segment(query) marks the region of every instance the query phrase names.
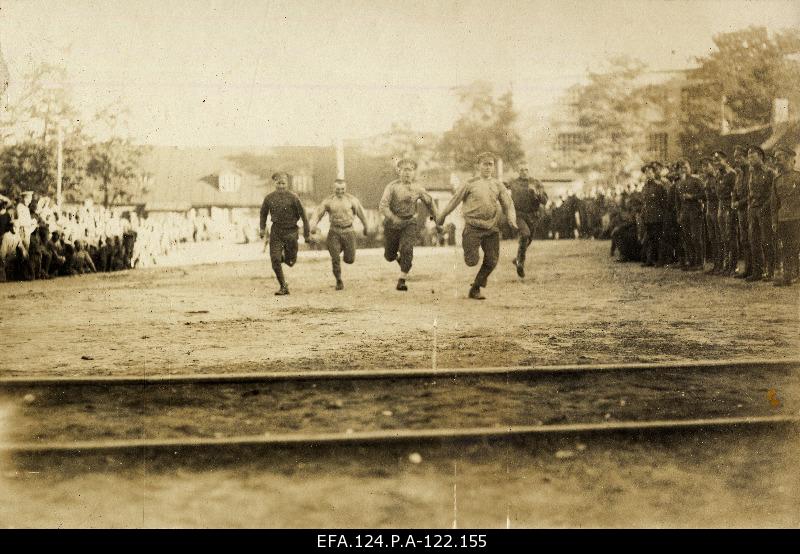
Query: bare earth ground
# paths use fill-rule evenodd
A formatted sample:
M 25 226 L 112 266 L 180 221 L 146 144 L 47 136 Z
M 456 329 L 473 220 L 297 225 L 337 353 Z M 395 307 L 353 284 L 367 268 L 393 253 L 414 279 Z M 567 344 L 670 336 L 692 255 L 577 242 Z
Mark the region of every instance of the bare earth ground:
M 458 528 L 601 527 L 800 527 L 800 475 L 797 471 L 798 436 L 713 433 L 654 439 L 577 438 L 461 447 L 446 446 L 386 447 L 307 452 L 271 452 L 227 461 L 218 459 L 150 461 L 128 464 L 115 459 L 95 460 L 75 469 L 72 464 L 22 467 L 0 475 L 0 525 L 7 527 L 417 527 L 451 528 L 455 519 Z M 408 461 L 411 452 L 421 454 L 421 464 Z M 571 457 L 556 457 L 559 452 L 571 452 Z
M 432 367 L 452 367 L 619 362 L 723 358 L 796 357 L 800 351 L 800 287 L 782 288 L 664 269 L 656 270 L 610 261 L 605 242 L 550 241 L 533 244 L 526 281 L 519 281 L 511 264 L 515 244 L 505 241 L 499 266 L 491 278 L 483 303 L 465 299 L 474 271 L 464 266 L 459 248 L 417 249 L 408 293 L 394 291 L 398 264 L 384 262 L 378 250 L 360 251 L 354 266 L 345 266 L 346 291 L 334 292 L 326 252 L 303 252 L 297 266 L 287 271 L 292 295 L 275 298 L 276 283 L 265 261 L 135 271 L 0 285 L 0 346 L 6 354 L 2 366 L 3 375 L 74 375 L 214 372 L 260 370 Z
M 657 370 L 618 374 L 538 376 L 509 378 L 505 376 L 394 380 L 294 382 L 285 383 L 138 387 L 23 388 L 0 393 L 0 403 L 9 406 L 9 431 L 6 438 L 15 442 L 186 437 L 212 437 L 277 435 L 290 432 L 329 433 L 376 430 L 486 427 L 721 417 L 800 415 L 800 372 L 798 368 L 777 370 L 731 369 L 701 372 L 686 370 Z
M 326 253 L 302 253 L 297 266 L 288 271 L 292 296 L 273 297 L 276 286 L 265 261 L 159 269 L 0 285 L 0 375 L 9 376 L 224 372 L 263 370 L 500 366 L 730 358 L 796 358 L 800 353 L 800 287 L 786 288 L 611 262 L 606 243 L 564 241 L 533 244 L 526 281 L 519 281 L 510 262 L 515 245 L 507 242 L 483 303 L 465 299 L 473 270 L 464 267 L 459 249 L 418 249 L 408 293 L 393 291 L 398 267 L 383 261 L 379 251 L 360 251 L 355 266 L 345 266 L 346 291 L 334 292 Z M 796 435 L 746 433 L 673 435 L 670 439 L 592 437 L 466 447 L 428 446 L 293 452 L 204 460 L 184 458 L 127 462 L 113 459 L 51 461 L 38 466 L 0 459 L 0 526 L 68 527 L 251 526 L 263 527 L 410 526 L 459 527 L 602 526 L 800 526 L 800 474 L 795 470 L 800 444 Z M 764 376 L 697 379 L 679 383 L 666 375 L 660 387 L 637 380 L 582 381 L 549 399 L 528 388 L 471 391 L 462 383 L 464 398 L 482 392 L 504 397 L 504 404 L 449 398 L 446 390 L 432 395 L 456 414 L 495 412 L 501 424 L 515 418 L 569 417 L 575 409 L 593 422 L 604 411 L 619 419 L 636 419 L 672 408 L 689 417 L 693 398 L 713 414 L 742 415 L 772 413 L 764 402 Z M 298 413 L 285 416 L 284 428 L 314 431 L 317 426 L 370 426 L 386 408 L 412 425 L 438 420 L 433 410 L 421 413 L 374 390 L 352 406 L 339 390 L 326 399 L 317 393 Z M 0 400 L 0 440 L 19 440 L 18 409 L 30 424 L 47 411 L 43 424 L 56 428 L 89 411 L 82 399 L 63 412 L 47 410 L 46 397 L 26 405 Z M 210 422 L 224 414 L 222 408 L 194 411 L 178 404 L 170 423 L 211 434 Z M 246 430 L 248 411 L 276 404 L 270 395 L 242 396 L 240 405 L 222 402 Z M 798 413 L 795 391 L 781 396 L 783 413 Z M 533 402 L 547 414 L 527 413 L 524 403 Z M 344 397 L 343 407 L 330 411 L 329 401 Z M 408 461 L 411 451 L 423 455 L 420 465 Z M 279 400 L 292 403 L 298 391 Z

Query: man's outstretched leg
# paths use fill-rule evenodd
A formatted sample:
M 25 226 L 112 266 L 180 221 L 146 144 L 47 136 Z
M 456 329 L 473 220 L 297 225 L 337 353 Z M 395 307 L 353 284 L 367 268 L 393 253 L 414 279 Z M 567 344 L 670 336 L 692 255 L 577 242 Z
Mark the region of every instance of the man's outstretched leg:
M 499 258 L 499 233 L 494 231 L 484 231 L 480 237 L 480 246 L 484 253 L 483 262 L 480 268 L 473 284 L 470 290 L 469 297 L 475 299 L 485 299 L 480 292 L 480 288 L 488 286 L 488 278 L 495 268 Z
M 329 231 L 327 241 L 327 247 L 331 257 L 332 271 L 336 281 L 336 290 L 343 290 L 344 286 L 341 276 L 341 256 L 342 246 L 339 234 L 332 228 Z
M 270 256 L 272 268 L 280 285 L 280 289 L 274 295 L 289 295 L 288 287 L 283 273 L 282 264 L 285 261 L 290 262 L 295 260 L 288 260 L 289 257 L 286 251 L 284 238 L 276 229 L 270 235 Z
M 343 255 L 343 262 L 349 265 L 354 263 L 355 259 L 356 248 L 355 233 L 351 230 L 339 233 L 340 244 Z M 337 290 L 342 290 L 344 286 L 340 276 L 336 286 Z
M 412 267 L 414 245 L 416 241 L 417 233 L 417 226 L 413 223 L 409 223 L 401 230 L 399 238 L 399 251 L 397 259 L 400 269 L 400 275 L 396 289 L 403 291 L 407 290 L 406 280 Z
M 521 278 L 525 277 L 524 267 L 526 258 L 526 253 L 532 239 L 531 235 L 532 231 L 527 219 L 521 213 L 517 213 L 517 221 L 519 229 L 519 243 L 517 256 L 514 262 L 518 276 Z

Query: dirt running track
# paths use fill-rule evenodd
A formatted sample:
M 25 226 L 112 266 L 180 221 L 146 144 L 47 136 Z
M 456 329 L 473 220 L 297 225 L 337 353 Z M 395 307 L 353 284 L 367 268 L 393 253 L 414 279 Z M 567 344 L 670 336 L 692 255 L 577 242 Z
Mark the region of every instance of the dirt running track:
M 608 242 L 535 242 L 526 281 L 519 281 L 510 262 L 515 245 L 507 241 L 483 303 L 465 299 L 471 276 L 457 249 L 418 249 L 407 294 L 393 290 L 398 266 L 384 262 L 379 251 L 360 251 L 355 266 L 345 266 L 346 291 L 334 292 L 326 253 L 306 252 L 288 273 L 292 295 L 278 298 L 266 261 L 145 270 L 26 283 L 0 283 L 0 371 L 4 376 L 97 375 L 387 368 L 497 366 L 735 358 L 796 358 L 800 352 L 800 285 L 790 289 L 614 262 L 607 256 Z M 459 527 L 619 526 L 800 526 L 800 481 L 796 466 L 800 439 L 795 435 L 748 433 L 676 434 L 668 438 L 571 438 L 453 448 L 427 445 L 282 453 L 228 460 L 177 459 L 125 462 L 107 456 L 95 461 L 53 460 L 31 467 L 0 458 L 0 527 L 451 527 L 455 518 Z M 22 408 L 0 403 L 0 442 L 16 437 L 14 412 L 53 425 L 36 401 Z M 596 401 L 636 406 L 642 383 L 606 382 Z M 766 403 L 758 376 L 724 383 L 727 389 L 744 388 Z M 348 416 L 364 422 L 385 408 L 370 404 Z M 692 387 L 716 395 L 721 389 L 701 377 Z M 788 395 L 782 410 L 796 410 L 796 397 Z M 588 399 L 584 403 L 599 413 L 609 409 Z M 514 414 L 493 407 L 502 422 Z M 185 412 L 175 424 L 194 425 Z M 421 464 L 409 461 L 413 452 L 421 454 Z M 406 406 L 388 406 L 400 415 Z M 736 408 L 734 395 L 724 401 Z
M 299 369 L 335 370 L 365 368 L 450 367 L 619 362 L 726 358 L 795 357 L 800 351 L 800 286 L 782 288 L 665 269 L 642 268 L 633 264 L 616 264 L 608 257 L 606 241 L 535 242 L 526 280 L 520 282 L 511 263 L 515 244 L 504 242 L 499 267 L 492 276 L 483 303 L 465 299 L 473 271 L 464 266 L 459 248 L 417 249 L 408 293 L 394 291 L 398 265 L 385 262 L 378 250 L 360 251 L 354 266 L 344 266 L 345 291 L 334 291 L 326 252 L 305 252 L 288 275 L 292 295 L 275 298 L 276 283 L 265 261 L 135 271 L 0 285 L 0 345 L 4 352 L 2 375 L 105 375 Z

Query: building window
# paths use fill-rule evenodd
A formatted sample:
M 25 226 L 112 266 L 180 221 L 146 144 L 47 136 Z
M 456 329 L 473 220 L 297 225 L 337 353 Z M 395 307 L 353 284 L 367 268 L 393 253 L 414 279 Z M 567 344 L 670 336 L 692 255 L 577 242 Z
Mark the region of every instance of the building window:
M 241 185 L 241 176 L 232 172 L 227 172 L 219 174 L 218 178 L 218 187 L 221 192 L 237 192 Z
M 300 174 L 292 176 L 292 188 L 295 192 L 300 193 L 309 193 L 313 192 L 313 181 L 311 177 L 307 175 Z
M 556 141 L 556 150 L 559 155 L 561 164 L 575 165 L 581 146 L 585 143 L 585 135 L 582 133 L 558 133 Z
M 650 133 L 648 136 L 648 154 L 654 159 L 660 161 L 666 161 L 668 152 L 667 149 L 667 133 L 660 132 L 662 133 Z
M 583 137 L 581 133 L 559 133 L 557 140 L 557 149 L 562 152 L 576 152 L 583 142 Z

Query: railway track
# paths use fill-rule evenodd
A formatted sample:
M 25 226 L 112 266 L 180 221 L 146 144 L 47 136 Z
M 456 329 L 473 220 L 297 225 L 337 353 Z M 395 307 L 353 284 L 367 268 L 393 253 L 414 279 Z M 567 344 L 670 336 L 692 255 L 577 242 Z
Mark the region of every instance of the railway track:
M 119 376 L 63 376 L 41 377 L 0 377 L 0 390 L 30 387 L 51 387 L 135 385 L 223 384 L 324 381 L 392 379 L 414 379 L 480 376 L 547 376 L 571 374 L 624 373 L 659 370 L 720 371 L 733 369 L 766 370 L 800 369 L 800 359 L 746 359 L 643 363 L 597 364 L 468 368 L 442 368 L 324 371 L 255 372 L 241 373 L 179 374 L 149 374 L 144 371 L 141 375 Z
M 12 414 L 0 445 L 0 454 L 25 455 L 155 452 L 212 451 L 222 449 L 339 446 L 484 441 L 577 435 L 661 435 L 665 433 L 755 429 L 792 429 L 800 425 L 800 360 L 747 360 L 729 361 L 532 367 L 192 375 L 147 375 L 132 377 L 98 377 L 0 378 L 0 403 Z
M 278 436 L 241 436 L 218 438 L 151 439 L 0 444 L 0 453 L 11 454 L 128 454 L 146 451 L 174 454 L 184 450 L 215 450 L 248 447 L 288 447 L 317 448 L 327 446 L 375 445 L 396 444 L 419 444 L 437 441 L 453 443 L 477 441 L 488 441 L 549 436 L 632 435 L 706 431 L 800 428 L 800 416 L 768 416 L 764 417 L 715 418 L 680 420 L 660 420 L 637 422 L 620 422 L 608 424 L 577 424 L 534 426 L 514 426 L 506 428 L 428 429 L 420 430 L 401 430 L 374 432 L 302 434 L 289 433 Z

